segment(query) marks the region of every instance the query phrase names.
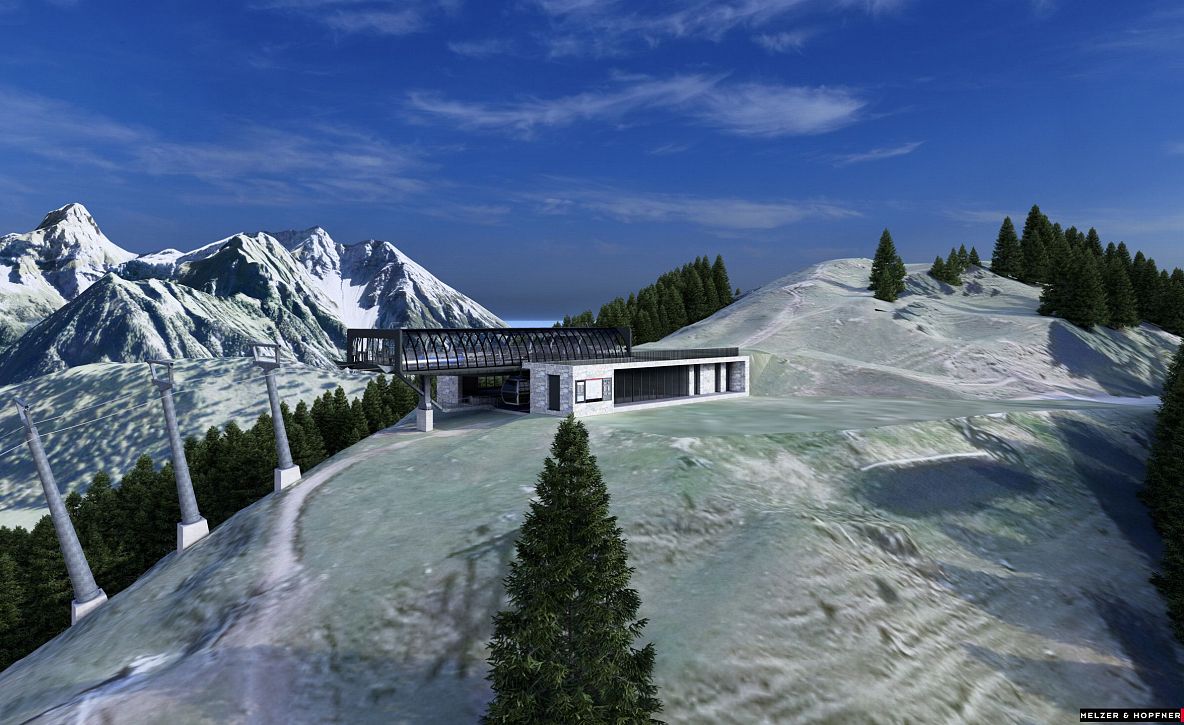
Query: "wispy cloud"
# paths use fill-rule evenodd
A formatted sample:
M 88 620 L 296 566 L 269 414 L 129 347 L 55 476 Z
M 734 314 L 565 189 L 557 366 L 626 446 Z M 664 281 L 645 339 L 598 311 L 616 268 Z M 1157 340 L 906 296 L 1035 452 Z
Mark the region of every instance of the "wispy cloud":
M 837 166 L 842 166 L 897 157 L 911 154 L 924 144 L 923 140 L 901 144 L 896 146 L 877 148 L 864 152 L 840 155 L 833 157 L 833 163 Z
M 514 49 L 513 42 L 506 38 L 495 37 L 479 40 L 449 42 L 448 47 L 452 52 L 463 56 L 481 59 L 511 53 Z
M 774 33 L 765 33 L 754 36 L 753 41 L 770 52 L 780 53 L 795 52 L 801 52 L 807 41 L 816 34 L 812 30 L 794 30 Z
M 456 0 L 259 0 L 250 6 L 255 9 L 282 12 L 299 16 L 322 24 L 337 32 L 398 36 L 420 32 L 428 28 L 432 17 L 440 13 L 454 13 L 458 7 Z
M 896 10 L 910 0 L 673 0 L 658 5 L 659 10 L 647 12 L 638 9 L 639 5 L 622 0 L 536 0 L 537 6 L 553 20 L 555 34 L 549 38 L 552 55 L 611 55 L 638 48 L 647 48 L 671 39 L 697 38 L 717 41 L 735 29 L 761 30 L 775 24 L 783 24 L 792 16 L 814 10 L 832 12 L 853 9 L 879 14 Z M 789 49 L 803 30 L 758 35 L 771 46 Z
M 332 201 L 353 202 L 396 198 L 426 188 L 426 183 L 415 175 L 426 167 L 420 153 L 348 127 L 316 124 L 281 129 L 255 124 L 242 125 L 215 142 L 179 141 L 164 138 L 156 131 L 94 115 L 60 100 L 0 89 L 0 103 L 10 113 L 0 145 L 49 162 L 46 170 L 92 167 L 116 176 L 140 174 L 156 177 L 183 177 L 205 183 L 219 199 L 267 203 Z
M 824 87 L 809 88 L 750 83 L 731 87 L 720 87 L 705 95 L 699 115 L 712 125 L 737 135 L 770 137 L 792 135 L 809 135 L 827 132 L 853 123 L 867 103 L 849 90 Z
M 660 110 L 677 114 L 736 135 L 769 137 L 823 133 L 855 122 L 867 103 L 850 90 L 824 87 L 814 88 L 760 84 L 725 84 L 724 76 L 688 75 L 666 79 L 634 78 L 611 88 L 549 99 L 532 98 L 515 102 L 494 104 L 449 100 L 436 93 L 416 92 L 409 95 L 406 106 L 413 115 L 446 120 L 465 129 L 507 132 L 528 137 L 541 127 L 561 127 L 584 121 L 618 121 L 629 115 L 645 111 Z
M 1167 144 L 1166 149 L 1168 154 L 1175 155 L 1184 155 L 1184 142 L 1174 142 Z
M 950 208 L 941 212 L 946 218 L 967 224 L 992 224 L 999 225 L 1005 217 L 1009 215 L 1008 211 L 964 208 Z
M 725 197 L 719 198 L 674 194 L 640 193 L 611 188 L 593 187 L 529 194 L 525 198 L 534 204 L 537 212 L 545 214 L 569 214 L 582 211 L 600 214 L 624 223 L 653 222 L 688 223 L 721 230 L 754 230 L 773 229 L 811 218 L 826 218 L 833 219 L 860 216 L 859 212 L 832 202 L 791 200 L 761 201 Z

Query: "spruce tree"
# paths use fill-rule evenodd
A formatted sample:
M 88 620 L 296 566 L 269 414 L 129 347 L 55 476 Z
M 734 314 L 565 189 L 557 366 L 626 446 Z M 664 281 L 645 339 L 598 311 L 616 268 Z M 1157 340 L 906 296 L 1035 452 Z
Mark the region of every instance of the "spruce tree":
M 1137 325 L 1140 319 L 1137 310 L 1135 294 L 1128 276 L 1117 259 L 1106 262 L 1102 261 L 1104 283 L 1106 288 L 1107 307 L 1109 315 L 1108 325 L 1113 328 L 1120 329 Z
M 730 304 L 734 298 L 731 284 L 722 255 L 718 254 L 712 266 L 712 275 L 719 298 L 721 302 L 721 307 Z
M 1099 261 L 1091 254 L 1083 252 L 1074 253 L 1074 285 L 1058 303 L 1061 307 L 1055 311 L 1059 316 L 1076 325 L 1087 329 L 1106 322 L 1109 316 L 1106 307 L 1106 297 L 1105 290 L 1098 267 Z
M 957 251 L 960 266 L 963 271 L 967 270 L 969 268 L 970 262 L 969 254 L 964 244 L 959 245 L 958 252 Z
M 998 234 L 993 253 L 991 265 L 991 271 L 996 274 L 1014 279 L 1020 278 L 1023 273 L 1024 266 L 1023 255 L 1014 225 L 1009 217 L 1005 217 Z
M 1125 242 L 1121 241 L 1117 244 L 1116 253 L 1117 256 L 1124 266 L 1129 275 L 1132 269 L 1133 261 Z
M 489 660 L 493 697 L 483 721 L 492 723 L 646 723 L 661 707 L 652 678 L 655 651 L 652 642 L 637 650 L 633 646 L 647 622 L 637 617 L 641 597 L 629 585 L 633 569 L 629 567 L 626 543 L 609 508 L 610 497 L 589 447 L 587 429 L 571 415 L 561 422 L 536 486 L 536 499 L 530 505 L 516 545 L 516 557 L 504 582 L 510 607 L 495 615 Z
M 1095 230 L 1092 226 L 1088 231 L 1085 237 L 1085 246 L 1093 253 L 1095 257 L 1100 257 L 1103 253 L 1103 249 L 1101 241 L 1096 229 Z
M 24 655 L 26 648 L 20 645 L 20 634 L 22 620 L 21 611 L 24 600 L 24 591 L 16 559 L 6 549 L 0 549 L 0 671 Z
M 1022 236 L 1020 241 L 1022 262 L 1021 280 L 1030 283 L 1040 283 L 1046 281 L 1048 264 L 1047 245 L 1045 230 L 1048 220 L 1041 212 L 1038 205 L 1033 205 L 1025 222 Z
M 946 276 L 945 281 L 952 285 L 961 285 L 962 283 L 960 276 L 965 269 L 957 250 L 951 249 L 945 261 L 945 272 Z
M 972 246 L 969 254 L 968 261 L 969 265 L 982 268 L 981 260 L 977 251 L 976 247 Z
M 903 262 L 897 253 L 889 231 L 886 227 L 882 234 L 873 260 L 869 282 L 869 290 L 875 291 L 875 298 L 886 301 L 895 301 L 904 290 L 904 280 L 906 272 Z
M 929 271 L 930 276 L 939 281 L 945 282 L 947 274 L 945 262 L 939 254 L 935 259 L 935 260 Z
M 1178 638 L 1184 640 L 1184 525 L 1180 524 L 1184 511 L 1184 376 L 1180 373 L 1184 364 L 1184 346 L 1180 346 L 1172 362 L 1168 378 L 1162 393 L 1154 440 L 1147 465 L 1146 482 L 1140 496 L 1147 505 L 1154 525 L 1161 535 L 1164 546 L 1160 570 L 1152 579 L 1165 599 L 1174 630 Z

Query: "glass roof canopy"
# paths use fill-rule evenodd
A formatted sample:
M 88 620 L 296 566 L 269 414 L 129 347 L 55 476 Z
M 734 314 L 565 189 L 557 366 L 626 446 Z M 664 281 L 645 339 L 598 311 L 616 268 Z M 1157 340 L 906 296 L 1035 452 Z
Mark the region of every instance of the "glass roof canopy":
M 626 328 L 409 328 L 405 329 L 348 329 L 347 334 L 347 358 L 342 367 L 378 369 L 416 375 L 500 373 L 520 370 L 524 362 L 625 359 L 632 357 L 631 329 Z

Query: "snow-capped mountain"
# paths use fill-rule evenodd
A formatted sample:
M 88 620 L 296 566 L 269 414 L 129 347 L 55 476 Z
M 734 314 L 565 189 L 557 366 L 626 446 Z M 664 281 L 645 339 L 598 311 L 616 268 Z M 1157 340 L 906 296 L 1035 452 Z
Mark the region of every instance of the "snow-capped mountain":
M 437 278 L 388 241 L 369 240 L 347 245 L 336 243 L 322 227 L 314 227 L 306 230 L 269 233 L 291 252 L 334 305 L 341 320 L 350 328 L 439 327 L 505 327 L 506 323 L 487 309 Z
M 105 236 L 85 207 L 77 203 L 71 203 L 48 213 L 36 229 L 26 233 L 11 233 L 0 236 L 0 324 L 9 335 L 18 334 L 76 297 L 109 271 L 135 256 L 115 244 Z
M 240 354 L 243 337 L 277 337 L 301 362 L 330 368 L 342 355 L 347 327 L 448 326 L 506 326 L 496 315 L 441 281 L 389 243 L 371 240 L 349 245 L 337 244 L 322 227 L 276 233 L 236 234 L 186 252 L 172 249 L 136 256 L 108 240 L 82 204 L 70 204 L 49 213 L 33 232 L 0 236 L 0 349 L 8 348 L 0 359 L 0 383 L 9 383 L 72 366 L 105 361 L 137 361 L 149 356 L 203 357 Z M 90 293 L 101 279 L 102 288 Z
M 249 354 L 249 341 L 277 338 L 277 326 L 262 312 L 260 303 L 244 296 L 224 300 L 187 286 L 163 280 L 128 281 L 110 273 L 26 333 L 0 356 L 0 382 L 13 383 L 83 364 L 102 362 L 126 362 L 157 358 L 207 358 Z
M 170 248 L 138 256 L 124 263 L 115 271 L 125 279 L 174 279 L 184 263 L 204 259 L 216 253 L 228 239 L 224 239 L 201 246 L 189 252 Z
M 335 313 L 334 306 L 306 271 L 276 239 L 263 232 L 254 235 L 238 234 L 218 243 L 217 251 L 211 255 L 184 263 L 178 268 L 176 282 L 221 298 L 233 299 L 243 297 L 257 301 L 263 314 L 274 322 L 278 330 L 300 360 L 312 364 L 331 366 L 345 343 L 345 327 Z

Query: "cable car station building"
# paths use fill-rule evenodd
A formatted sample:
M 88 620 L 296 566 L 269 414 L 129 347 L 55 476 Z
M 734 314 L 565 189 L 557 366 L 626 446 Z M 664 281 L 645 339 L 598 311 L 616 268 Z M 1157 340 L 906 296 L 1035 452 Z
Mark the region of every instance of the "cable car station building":
M 344 368 L 378 370 L 398 376 L 420 393 L 417 429 L 432 430 L 432 407 L 447 410 L 468 406 L 514 407 L 536 414 L 585 416 L 749 395 L 750 358 L 735 348 L 633 350 L 629 328 L 526 328 L 408 329 L 349 329 L 347 333 L 347 360 L 337 363 Z M 431 378 L 436 377 L 436 400 L 431 398 Z M 500 388 L 488 388 L 489 381 L 501 381 Z

